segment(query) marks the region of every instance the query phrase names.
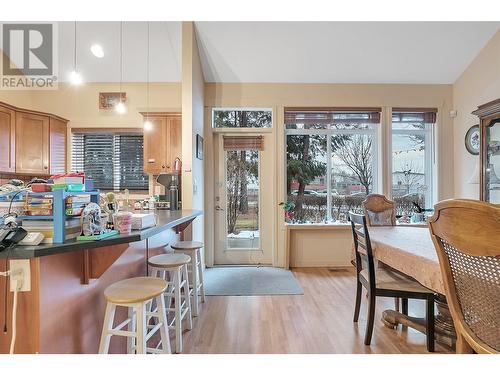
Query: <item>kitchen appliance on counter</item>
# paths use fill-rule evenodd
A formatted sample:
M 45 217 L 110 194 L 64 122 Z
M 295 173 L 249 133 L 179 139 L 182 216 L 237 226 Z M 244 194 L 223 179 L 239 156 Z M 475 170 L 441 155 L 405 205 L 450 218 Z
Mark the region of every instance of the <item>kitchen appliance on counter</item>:
M 181 190 L 182 192 L 181 173 L 164 173 L 157 176 L 156 182 L 161 185 L 165 187 L 165 194 L 159 196 L 159 203 L 164 202 L 168 202 L 168 206 L 170 210 L 177 210 L 181 208 Z

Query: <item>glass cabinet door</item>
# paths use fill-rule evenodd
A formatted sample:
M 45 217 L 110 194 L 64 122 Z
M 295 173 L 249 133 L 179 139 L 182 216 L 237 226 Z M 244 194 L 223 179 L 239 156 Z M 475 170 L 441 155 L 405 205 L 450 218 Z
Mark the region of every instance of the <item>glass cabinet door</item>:
M 495 119 L 490 122 L 490 124 L 484 127 L 485 135 L 484 141 L 485 141 L 485 162 L 484 185 L 484 195 L 485 201 L 496 204 L 500 204 L 500 119 Z

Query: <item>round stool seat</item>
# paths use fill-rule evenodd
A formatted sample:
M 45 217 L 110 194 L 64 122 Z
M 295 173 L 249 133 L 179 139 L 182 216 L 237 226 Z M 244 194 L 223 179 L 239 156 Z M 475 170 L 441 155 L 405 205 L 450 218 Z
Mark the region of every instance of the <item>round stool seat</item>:
M 174 250 L 183 250 L 181 251 L 196 250 L 201 248 L 205 246 L 202 242 L 192 241 L 180 241 L 171 246 Z
M 105 289 L 104 294 L 107 301 L 114 303 L 123 304 L 143 302 L 151 299 L 159 295 L 165 291 L 167 287 L 167 282 L 161 278 L 145 277 L 137 277 L 119 281 L 111 285 Z
M 148 260 L 148 264 L 153 267 L 162 268 L 172 268 L 181 266 L 187 264 L 191 261 L 191 257 L 189 255 L 178 253 L 172 253 L 168 254 L 162 254 L 151 257 Z

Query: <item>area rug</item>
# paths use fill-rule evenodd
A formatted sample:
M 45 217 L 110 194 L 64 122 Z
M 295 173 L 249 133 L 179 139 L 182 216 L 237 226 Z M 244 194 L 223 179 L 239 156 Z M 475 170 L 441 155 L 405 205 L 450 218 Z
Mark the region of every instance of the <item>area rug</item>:
M 212 268 L 207 268 L 204 273 L 205 291 L 206 295 L 219 296 L 250 296 L 273 295 L 298 295 L 303 294 L 303 290 L 291 271 L 279 268 L 265 267 L 216 267 Z

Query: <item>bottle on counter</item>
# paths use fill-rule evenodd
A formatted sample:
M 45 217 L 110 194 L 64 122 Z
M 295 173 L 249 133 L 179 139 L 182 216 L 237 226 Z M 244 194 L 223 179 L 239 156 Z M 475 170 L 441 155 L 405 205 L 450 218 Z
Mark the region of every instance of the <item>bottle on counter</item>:
M 169 196 L 170 206 L 170 210 L 177 210 L 179 209 L 178 192 L 178 186 L 175 184 L 171 184 L 169 188 Z
M 148 206 L 149 210 L 154 210 L 155 208 L 155 203 L 156 201 L 154 197 L 155 196 L 151 196 L 148 201 Z

